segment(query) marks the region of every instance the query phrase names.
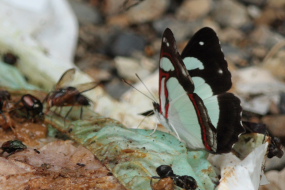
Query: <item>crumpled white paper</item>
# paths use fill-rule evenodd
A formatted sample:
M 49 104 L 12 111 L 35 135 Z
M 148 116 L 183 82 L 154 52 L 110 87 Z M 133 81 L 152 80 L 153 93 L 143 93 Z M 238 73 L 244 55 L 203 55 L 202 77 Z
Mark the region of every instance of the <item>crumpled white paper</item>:
M 267 151 L 268 143 L 266 143 L 259 146 L 252 151 L 245 159 L 241 160 L 231 153 L 220 155 L 211 155 L 211 162 L 216 164 L 214 165 L 221 169 L 221 176 L 220 183 L 216 189 L 219 190 L 258 190 L 259 186 L 269 183 L 263 175 L 263 170 L 262 170 L 264 162 L 264 158 Z M 261 176 L 263 177 L 261 182 Z

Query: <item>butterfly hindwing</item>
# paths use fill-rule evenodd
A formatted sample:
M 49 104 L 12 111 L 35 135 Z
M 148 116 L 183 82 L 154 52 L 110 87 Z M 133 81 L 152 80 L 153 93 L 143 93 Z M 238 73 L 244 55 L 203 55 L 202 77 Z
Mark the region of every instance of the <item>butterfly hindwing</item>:
M 211 28 L 205 27 L 198 31 L 192 38 L 186 46 L 181 55 L 184 63 L 191 77 L 195 87 L 194 93 L 198 94 L 201 99 L 202 99 L 212 123 L 217 130 L 217 143 L 218 143 L 216 152 L 219 153 L 229 152 L 231 150 L 232 146 L 238 139 L 238 135 L 244 132 L 241 122 L 241 114 L 242 110 L 239 99 L 231 93 L 225 93 L 232 87 L 231 77 L 226 60 L 220 46 L 219 40 L 215 32 Z

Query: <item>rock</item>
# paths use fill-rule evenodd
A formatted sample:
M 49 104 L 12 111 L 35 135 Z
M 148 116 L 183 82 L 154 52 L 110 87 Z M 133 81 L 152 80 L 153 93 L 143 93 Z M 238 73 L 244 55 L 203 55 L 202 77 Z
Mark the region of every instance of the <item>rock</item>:
M 185 0 L 181 5 L 177 11 L 176 15 L 178 20 L 179 19 L 190 21 L 193 21 L 202 17 L 203 17 L 209 13 L 211 9 L 212 5 L 212 0 Z
M 90 53 L 94 54 L 94 52 L 103 54 L 108 55 L 109 51 L 109 45 L 113 43 L 113 39 L 121 32 L 121 29 L 114 26 L 99 26 L 91 24 L 86 24 L 80 28 L 79 34 L 79 38 L 78 42 L 79 46 L 83 46 L 81 48 Z M 85 54 L 82 54 L 83 58 Z M 76 56 L 80 56 L 81 55 L 76 55 Z
M 236 1 L 228 0 L 220 0 L 222 1 L 217 1 L 214 5 L 215 7 L 213 13 L 213 19 L 215 20 L 223 26 L 225 27 L 229 27 L 238 28 L 245 24 L 249 22 L 249 17 L 247 13 L 246 7 Z
M 264 115 L 268 113 L 270 109 L 271 103 L 272 101 L 276 102 L 278 97 L 275 95 L 276 96 L 271 96 L 261 95 L 261 96 L 250 98 L 244 99 L 246 98 L 240 97 L 242 104 L 243 110 L 249 111 L 257 114 Z
M 120 6 L 120 11 L 117 12 L 117 14 L 111 14 L 108 19 L 108 23 L 110 23 L 118 25 L 122 25 L 119 21 L 124 21 L 123 25 L 127 24 L 138 24 L 153 21 L 161 17 L 163 13 L 167 10 L 170 3 L 170 0 L 160 0 L 152 1 L 148 0 L 142 1 L 137 1 L 138 3 L 133 6 L 124 8 L 124 2 L 119 5 L 116 4 L 120 4 L 114 0 L 107 0 L 107 4 L 108 4 L 110 8 L 107 8 L 107 12 L 115 12 L 113 11 L 109 11 L 108 9 L 116 9 L 116 7 Z
M 250 56 L 247 52 L 237 47 L 230 45 L 222 45 L 222 48 L 227 60 L 235 64 L 235 65 L 244 66 L 248 65 L 248 61 Z
M 268 53 L 268 49 L 263 46 L 254 46 L 253 48 L 252 46 L 251 52 L 252 56 L 259 59 L 259 60 L 264 59 L 264 58 L 267 54 Z M 260 60 L 259 63 L 260 65 Z
M 119 15 L 111 17 L 108 18 L 107 23 L 109 25 L 114 26 L 118 26 L 122 28 L 124 28 L 131 24 L 127 15 L 125 14 L 121 15 Z
M 285 50 L 277 50 L 274 52 L 268 53 L 269 57 L 270 55 L 271 57 L 266 58 L 263 63 L 263 68 L 267 69 L 268 70 L 275 76 L 281 80 L 285 81 Z M 277 52 L 277 54 L 276 55 L 272 55 Z M 284 46 L 284 41 L 283 44 Z
M 88 68 L 87 70 L 83 70 L 84 72 L 90 76 L 96 81 L 98 81 L 98 83 L 101 81 L 107 81 L 111 80 L 112 77 L 110 72 L 107 71 L 103 69 L 99 69 L 94 67 L 92 68 Z
M 121 12 L 124 4 L 124 2 L 127 0 L 105 0 L 103 4 L 102 2 L 102 10 L 105 16 L 107 16 L 107 17 L 112 15 L 116 15 Z
M 131 56 L 134 52 L 138 51 L 140 52 L 144 51 L 144 50 L 146 43 L 146 42 L 143 36 L 134 33 L 128 32 L 127 32 L 119 34 L 114 40 L 113 43 L 109 46 L 110 48 L 110 53 L 114 56 Z
M 116 99 L 119 99 L 121 96 L 123 94 L 131 87 L 122 81 L 118 79 L 114 79 L 116 80 L 112 80 L 109 84 L 108 82 L 105 86 L 105 89 L 109 95 Z
M 235 88 L 237 93 L 241 95 L 248 95 L 246 96 L 253 95 L 266 94 L 270 95 L 274 94 L 278 96 L 281 91 L 285 91 L 285 84 L 277 80 L 276 79 L 269 71 L 262 68 L 256 67 L 251 67 L 246 68 L 238 70 L 234 74 Z
M 116 57 L 115 60 L 116 67 L 118 71 L 119 75 L 125 79 L 128 79 L 134 81 L 138 81 L 138 79 L 136 76 L 137 73 L 139 77 L 144 78 L 144 77 L 149 75 L 153 70 L 155 66 L 155 65 L 154 61 L 144 57 L 145 58 L 138 59 L 123 57 Z
M 266 4 L 268 0 L 239 0 L 240 2 L 246 5 L 254 5 L 260 7 L 265 5 Z
M 278 105 L 279 109 L 281 114 L 285 114 L 285 93 L 283 92 L 281 92 L 280 95 L 280 101 Z
M 266 124 L 267 125 L 269 130 L 271 131 L 273 135 L 275 135 L 279 137 L 285 137 L 285 116 L 283 115 L 270 115 L 262 118 L 262 122 Z
M 268 159 L 267 160 L 265 164 L 265 169 L 266 171 L 275 170 L 279 170 L 283 169 L 283 168 L 285 164 L 285 156 L 281 157 L 283 158 L 272 157 L 274 158 Z
M 186 40 L 189 40 L 186 38 L 195 33 L 196 28 L 198 30 L 201 24 L 201 23 L 194 22 L 190 22 L 178 20 L 172 17 L 166 16 L 153 22 L 153 26 L 156 32 L 161 36 L 166 28 L 170 28 L 174 34 L 176 41 L 179 42 Z
M 285 84 L 275 79 L 268 71 L 258 67 L 248 67 L 250 68 L 241 69 L 232 74 L 234 78 L 233 81 L 235 81 L 234 88 L 238 96 L 242 99 L 244 111 L 245 110 L 249 111 L 263 115 L 269 112 L 273 104 L 279 104 L 279 97 L 280 92 L 285 91 Z
M 206 17 L 208 18 L 203 19 L 200 27 L 204 27 L 206 26 L 211 28 L 216 32 L 219 37 L 220 37 L 220 29 L 221 31 L 219 24 L 211 19 L 212 18 Z M 200 22 L 198 21 L 195 22 L 200 25 Z
M 255 19 L 259 17 L 260 17 L 261 13 L 261 10 L 256 6 L 250 5 L 252 6 L 249 6 L 247 7 L 248 13 L 250 17 Z
M 92 7 L 87 4 L 74 0 L 69 0 L 69 2 L 73 10 L 76 15 L 77 18 L 80 23 L 88 23 L 99 24 L 102 20 L 102 18 L 99 12 L 96 7 Z
M 220 41 L 225 42 L 234 43 L 242 40 L 246 37 L 245 36 L 239 29 L 232 28 L 230 26 L 229 28 L 225 28 L 225 29 L 220 31 L 218 36 L 219 36 Z
M 268 0 L 267 4 L 268 2 L 268 6 L 273 7 L 281 7 L 285 5 L 285 1 L 283 0 Z
M 262 25 L 262 26 L 257 27 L 250 35 L 249 39 L 251 39 L 251 41 L 259 45 L 262 45 L 268 48 L 270 48 L 279 42 L 284 40 L 284 37 L 272 31 L 266 26 Z
M 277 171 L 270 171 L 266 173 L 266 176 L 268 180 L 270 183 L 270 184 L 262 186 L 260 186 L 259 190 L 280 190 L 284 189 L 285 185 L 285 169 L 283 169 L 283 170 L 279 172 Z
M 269 5 L 263 10 L 260 16 L 256 19 L 256 23 L 260 25 L 264 25 L 269 26 L 274 30 L 279 33 L 283 35 L 285 35 L 285 27 L 284 23 L 285 15 L 285 7 L 284 0 L 283 5 L 275 5 L 271 6 Z
M 141 3 L 128 10 L 127 12 L 128 18 L 129 16 L 130 23 L 134 24 L 143 23 L 150 21 L 152 21 L 158 19 L 167 9 L 170 3 L 170 0 L 154 0 L 156 1 L 144 0 L 146 1 L 141 1 Z

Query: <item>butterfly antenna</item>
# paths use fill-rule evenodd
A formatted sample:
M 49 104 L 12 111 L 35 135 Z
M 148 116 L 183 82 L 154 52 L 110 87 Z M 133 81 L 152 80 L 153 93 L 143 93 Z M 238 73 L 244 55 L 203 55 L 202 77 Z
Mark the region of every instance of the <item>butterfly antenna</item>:
M 123 79 L 121 80 L 124 82 L 139 92 L 154 102 L 156 102 L 155 99 L 152 98 L 141 91 L 139 90 L 134 86 L 125 80 Z
M 135 74 L 136 76 L 139 80 L 144 86 L 152 97 L 154 101 L 155 100 L 157 99 L 155 97 L 147 87 L 140 77 L 139 77 L 137 73 Z M 157 102 L 159 101 L 155 101 L 153 102 Z

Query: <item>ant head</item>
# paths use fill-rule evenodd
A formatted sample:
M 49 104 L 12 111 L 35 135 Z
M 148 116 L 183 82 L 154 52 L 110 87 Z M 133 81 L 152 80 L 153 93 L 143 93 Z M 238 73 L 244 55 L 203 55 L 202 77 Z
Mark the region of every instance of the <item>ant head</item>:
M 162 178 L 171 177 L 169 176 L 174 176 L 174 175 L 173 171 L 171 167 L 167 165 L 163 165 L 159 166 L 156 170 L 157 174 Z
M 284 153 L 281 148 L 281 140 L 277 137 L 271 137 L 271 142 L 268 147 L 268 152 L 267 157 L 269 158 L 273 158 L 271 157 L 278 156 L 276 157 L 280 158 L 282 157 Z

